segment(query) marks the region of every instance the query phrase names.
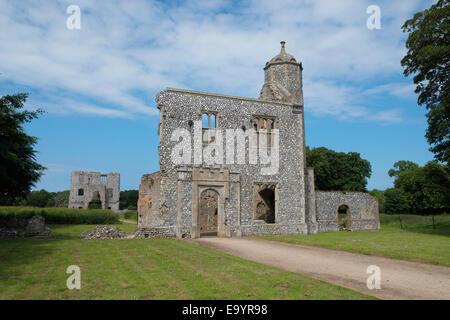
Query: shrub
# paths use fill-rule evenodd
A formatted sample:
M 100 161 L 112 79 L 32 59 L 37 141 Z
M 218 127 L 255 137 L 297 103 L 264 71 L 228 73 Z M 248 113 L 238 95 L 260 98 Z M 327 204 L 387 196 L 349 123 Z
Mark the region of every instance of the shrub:
M 128 211 L 127 211 L 123 213 L 123 217 L 124 219 L 128 219 L 137 220 L 137 211 L 135 210 L 130 210 Z
M 44 217 L 47 223 L 52 224 L 111 224 L 119 222 L 119 215 L 109 210 L 89 210 L 79 209 L 57 208 L 45 208 L 23 207 L 0 207 L 0 225 L 1 225 L 12 219 L 22 220 L 30 218 L 36 215 Z

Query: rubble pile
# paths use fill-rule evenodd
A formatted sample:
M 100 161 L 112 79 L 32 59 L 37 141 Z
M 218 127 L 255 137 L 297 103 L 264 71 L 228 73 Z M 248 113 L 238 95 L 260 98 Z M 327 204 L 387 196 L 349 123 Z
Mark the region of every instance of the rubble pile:
M 84 240 L 109 239 L 115 239 L 126 238 L 127 236 L 126 232 L 120 230 L 115 227 L 111 226 L 106 226 L 98 225 L 100 226 L 96 226 L 94 230 L 84 232 L 80 235 L 84 236 Z

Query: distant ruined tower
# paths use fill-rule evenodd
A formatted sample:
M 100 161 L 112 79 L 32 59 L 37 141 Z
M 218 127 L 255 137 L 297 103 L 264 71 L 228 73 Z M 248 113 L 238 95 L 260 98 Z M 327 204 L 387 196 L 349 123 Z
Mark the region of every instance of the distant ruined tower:
M 259 99 L 291 103 L 303 107 L 302 74 L 302 70 L 303 70 L 301 62 L 297 62 L 296 59 L 285 51 L 285 42 L 281 40 L 281 49 L 280 53 L 267 62 L 264 68 L 264 84 L 261 90 Z
M 88 209 L 92 205 L 100 206 L 103 209 L 110 209 L 117 212 L 119 211 L 120 187 L 120 173 L 114 173 L 102 174 L 99 172 L 73 171 L 71 177 L 71 184 L 68 208 Z

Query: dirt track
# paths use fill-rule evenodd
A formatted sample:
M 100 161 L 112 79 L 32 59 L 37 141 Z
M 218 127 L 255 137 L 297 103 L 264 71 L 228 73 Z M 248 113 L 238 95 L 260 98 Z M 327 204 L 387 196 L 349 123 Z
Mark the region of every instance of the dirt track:
M 298 273 L 345 287 L 383 299 L 450 299 L 450 267 L 385 258 L 322 248 L 256 239 L 238 238 L 211 238 L 194 239 L 196 243 L 250 260 Z M 366 282 L 368 277 L 367 267 L 371 265 L 377 265 L 381 270 L 381 289 L 368 290 Z

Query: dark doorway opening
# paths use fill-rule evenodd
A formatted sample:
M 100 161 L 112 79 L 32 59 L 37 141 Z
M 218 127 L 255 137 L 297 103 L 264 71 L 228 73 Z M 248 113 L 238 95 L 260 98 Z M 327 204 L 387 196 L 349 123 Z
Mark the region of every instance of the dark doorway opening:
M 267 223 L 275 223 L 275 193 L 274 189 L 270 188 L 265 188 L 265 189 L 258 191 L 258 200 L 256 208 L 255 219 L 258 220 L 263 220 Z
M 94 191 L 92 197 L 91 201 L 89 202 L 88 209 L 102 209 L 101 198 L 100 199 L 100 194 L 98 191 Z
M 351 230 L 351 219 L 350 210 L 348 206 L 346 205 L 340 205 L 338 208 L 338 223 L 339 229 L 340 231 L 345 230 Z

